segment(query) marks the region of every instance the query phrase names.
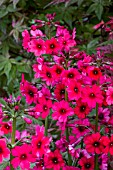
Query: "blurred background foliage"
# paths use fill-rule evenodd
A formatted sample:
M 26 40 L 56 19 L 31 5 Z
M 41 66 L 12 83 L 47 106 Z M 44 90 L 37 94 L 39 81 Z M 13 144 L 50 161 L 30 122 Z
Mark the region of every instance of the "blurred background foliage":
M 55 21 L 60 21 L 62 25 L 65 25 L 70 31 L 76 26 L 77 32 L 76 39 L 79 49 L 85 51 L 90 54 L 95 53 L 95 49 L 100 43 L 107 42 L 107 36 L 103 29 L 95 31 L 92 27 L 97 24 L 104 19 L 105 22 L 109 20 L 108 16 L 113 16 L 113 5 L 112 0 L 52 0 L 54 1 L 48 0 L 0 0 L 0 96 L 3 97 L 8 95 L 8 93 L 15 93 L 19 86 L 21 79 L 21 73 L 24 73 L 28 80 L 30 80 L 32 76 L 32 59 L 35 57 L 25 52 L 22 47 L 22 36 L 21 34 L 24 29 L 29 28 L 32 23 L 34 19 L 38 19 L 45 20 L 45 15 L 48 13 L 56 13 Z

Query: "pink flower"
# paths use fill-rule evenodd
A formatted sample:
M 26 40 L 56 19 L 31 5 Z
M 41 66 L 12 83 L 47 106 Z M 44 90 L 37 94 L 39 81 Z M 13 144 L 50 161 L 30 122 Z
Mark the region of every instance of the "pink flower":
M 50 111 L 50 109 L 52 106 L 52 101 L 50 100 L 46 100 L 44 96 L 43 96 L 39 98 L 38 97 L 38 101 L 39 105 L 38 103 L 35 108 L 36 112 L 40 112 L 41 113 L 41 117 L 44 119 L 47 117 Z
M 30 32 L 32 36 L 36 38 L 37 37 L 42 37 L 43 35 L 42 31 L 38 29 L 34 30 L 31 30 Z
M 49 152 L 49 148 L 50 140 L 47 136 L 46 138 L 42 132 L 39 132 L 37 136 L 33 136 L 32 139 L 32 150 L 33 154 L 37 156 L 38 157 L 44 156 L 42 155 L 45 154 Z
M 62 50 L 63 50 L 67 52 L 71 49 L 70 48 L 75 46 L 76 44 L 76 42 L 72 39 L 71 39 L 69 35 L 69 38 L 66 34 L 64 37 L 59 37 L 58 39 L 60 46 L 61 44 Z
M 64 69 L 62 66 L 55 64 L 52 68 L 53 72 L 53 76 L 56 81 L 58 81 L 59 80 Z
M 113 87 L 109 86 L 111 87 L 108 87 L 108 89 L 106 93 L 107 96 L 106 101 L 108 105 L 109 105 L 113 104 Z
M 92 87 L 88 86 L 87 86 L 84 88 L 83 89 L 82 102 L 86 102 L 87 103 L 89 107 L 94 108 L 96 105 L 96 103 L 101 104 L 102 104 L 104 97 L 103 99 L 102 92 L 99 86 L 95 85 L 92 85 Z
M 67 93 L 68 91 L 68 96 L 69 100 L 78 100 L 81 96 L 82 87 L 80 83 L 75 80 L 71 81 L 68 83 Z
M 72 116 L 74 112 L 72 108 L 70 107 L 68 102 L 64 100 L 63 100 L 59 102 L 56 102 L 54 103 L 52 108 L 53 110 L 52 118 L 55 120 L 58 120 L 60 122 L 66 122 L 67 120 L 67 118 L 68 116 Z
M 22 33 L 23 41 L 22 45 L 24 49 L 27 49 L 28 53 L 30 51 L 29 46 L 30 39 L 30 35 L 28 31 L 26 30 L 25 29 Z
M 64 70 L 62 74 L 63 84 L 64 82 L 67 86 L 67 84 L 69 81 L 77 80 L 81 78 L 81 76 L 77 69 L 73 68 L 68 69 L 70 70 Z
M 21 87 L 21 91 L 22 95 L 26 97 L 26 102 L 29 104 L 33 103 L 34 101 L 34 104 L 37 100 L 38 94 L 38 89 L 34 86 L 29 83 L 30 82 L 25 81 L 23 85 L 23 87 Z
M 5 139 L 0 139 L 0 163 L 2 163 L 4 157 L 5 158 L 9 158 L 10 152 L 11 151 L 7 148 L 6 141 Z
M 55 170 L 60 170 L 61 167 L 64 167 L 64 161 L 61 154 L 60 154 L 59 150 L 55 150 L 54 152 L 50 152 L 47 156 L 44 157 L 45 166 L 48 170 L 48 168 L 51 169 L 51 168 Z
M 78 139 L 79 138 L 85 135 L 89 132 L 89 129 L 87 128 L 90 124 L 88 119 L 80 119 L 82 120 L 77 120 L 73 123 L 77 126 L 74 127 L 72 133 L 73 131 L 73 135 L 74 133 Z
M 35 39 L 31 40 L 29 44 L 30 50 L 30 52 L 33 52 L 35 56 L 42 56 L 40 55 L 45 54 L 46 50 L 45 43 L 45 41 L 41 39 Z
M 49 54 L 59 54 L 57 53 L 61 50 L 62 46 L 61 48 L 60 46 L 56 39 L 54 38 L 49 39 L 51 40 L 46 40 L 45 45 L 46 43 L 46 53 Z
M 42 69 L 41 76 L 41 77 L 45 82 L 46 80 L 46 83 L 48 86 L 52 84 L 53 80 L 52 68 L 48 67 L 45 65 L 44 65 Z
M 15 158 L 14 157 L 12 161 L 11 162 L 11 163 L 15 169 L 16 168 L 19 166 L 20 166 L 22 170 L 29 169 L 31 161 L 32 162 L 34 162 L 34 159 L 31 154 L 31 150 L 32 150 L 30 145 L 26 144 L 21 145 L 23 146 L 16 146 L 16 147 L 12 149 L 12 154 Z

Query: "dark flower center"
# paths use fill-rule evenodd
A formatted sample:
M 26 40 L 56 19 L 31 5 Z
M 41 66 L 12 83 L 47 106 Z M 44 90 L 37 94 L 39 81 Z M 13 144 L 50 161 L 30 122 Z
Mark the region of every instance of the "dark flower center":
M 60 113 L 63 114 L 67 113 L 66 112 L 66 110 L 62 108 L 61 110 L 60 108 Z
M 73 73 L 69 73 L 68 76 L 68 78 L 73 78 L 74 76 L 74 74 Z
M 26 154 L 22 154 L 21 157 L 22 160 L 25 160 L 27 158 Z
M 101 144 L 97 141 L 92 144 L 94 145 L 92 146 L 97 147 Z
M 37 48 L 41 49 L 43 47 L 39 44 L 37 44 Z
M 74 90 L 77 94 L 78 92 L 78 88 L 76 87 L 75 86 Z
M 1 147 L 0 146 L 0 155 L 3 151 Z
M 101 113 L 98 115 L 99 119 L 103 120 L 104 118 L 104 117 L 103 113 Z
M 52 73 L 48 72 L 46 74 L 48 78 L 51 78 L 51 74 Z
M 52 161 L 54 164 L 58 164 L 58 158 L 56 157 L 55 156 L 52 160 Z
M 66 41 L 64 41 L 63 44 L 66 45 Z
M 113 142 L 110 142 L 110 146 L 113 147 Z
M 85 105 L 81 105 L 83 106 L 80 106 L 80 111 L 83 112 L 86 110 L 86 106 Z
M 93 70 L 93 74 L 96 75 L 98 74 L 98 70 Z
M 32 97 L 34 97 L 34 95 L 33 91 L 29 90 L 29 95 Z
M 85 128 L 84 126 L 78 126 L 79 131 L 82 132 L 86 129 Z
M 53 45 L 52 43 L 50 46 L 51 49 L 54 49 L 55 47 L 54 43 Z
M 6 124 L 3 126 L 7 129 L 10 129 L 10 126 L 7 124 Z
M 63 89 L 61 89 L 60 94 L 65 94 L 65 90 Z
M 85 166 L 86 169 L 88 169 L 92 166 L 91 165 L 90 163 L 86 163 Z
M 37 144 L 37 147 L 38 149 L 42 147 L 41 146 L 42 142 L 40 140 Z
M 47 110 L 48 108 L 45 104 L 43 107 L 43 110 Z
M 57 74 L 61 74 L 61 69 L 57 68 L 56 71 Z
M 95 98 L 95 94 L 94 93 L 90 93 L 90 97 L 93 98 Z

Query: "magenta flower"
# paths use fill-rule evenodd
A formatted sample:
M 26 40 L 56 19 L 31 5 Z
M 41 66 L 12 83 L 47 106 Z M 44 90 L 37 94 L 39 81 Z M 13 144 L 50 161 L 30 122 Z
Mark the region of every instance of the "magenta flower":
M 15 168 L 18 168 L 16 167 L 20 166 L 22 170 L 29 169 L 30 167 L 30 163 L 35 161 L 35 160 L 32 156 L 31 152 L 32 150 L 31 146 L 27 144 L 23 144 L 22 146 L 16 146 L 16 147 L 12 149 L 12 154 L 15 158 L 14 157 L 12 161 L 11 162 L 12 166 Z
M 46 53 L 49 54 L 58 54 L 59 50 L 60 52 L 62 47 L 60 47 L 60 46 L 56 39 L 54 38 L 49 39 L 51 40 L 46 40 L 45 44 L 46 46 Z
M 11 151 L 7 148 L 6 141 L 5 139 L 0 139 L 0 163 L 2 163 L 4 157 L 5 158 L 9 158 L 10 152 Z
M 73 109 L 70 107 L 68 102 L 63 100 L 59 102 L 56 102 L 54 103 L 52 108 L 53 110 L 52 118 L 55 120 L 58 120 L 60 122 L 66 122 L 67 120 L 67 118 L 68 116 L 72 116 L 74 113 Z
M 39 98 L 38 99 L 38 103 L 40 103 L 36 105 L 35 110 L 36 112 L 40 112 L 41 113 L 41 117 L 44 119 L 47 117 L 50 111 L 50 109 L 52 106 L 52 101 L 50 100 L 46 100 L 44 96 L 43 96 Z
M 102 104 L 104 97 L 103 99 L 102 92 L 99 86 L 95 85 L 92 85 L 92 87 L 88 86 L 86 86 L 83 90 L 82 102 L 86 102 L 87 103 L 89 107 L 94 108 L 96 105 L 96 103 L 101 104 Z
M 82 87 L 80 83 L 75 80 L 71 81 L 68 83 L 67 93 L 68 91 L 68 96 L 69 100 L 78 100 L 81 96 Z
M 53 80 L 52 68 L 48 67 L 45 65 L 44 65 L 42 69 L 41 76 L 42 80 L 46 81 L 46 83 L 48 86 L 52 84 Z
M 46 138 L 42 132 L 39 132 L 37 136 L 33 136 L 32 139 L 32 152 L 35 156 L 39 157 L 44 156 L 42 155 L 46 153 L 49 152 L 49 148 L 50 140 L 47 136 Z
M 48 168 L 51 169 L 51 168 L 55 170 L 60 170 L 61 167 L 64 167 L 64 161 L 62 157 L 62 155 L 61 155 L 59 150 L 56 150 L 53 152 L 48 153 L 48 155 L 44 157 L 45 166 L 48 170 Z
M 109 86 L 111 87 L 108 87 L 108 89 L 106 93 L 107 96 L 106 101 L 108 105 L 109 105 L 113 104 L 113 87 Z
M 33 52 L 35 56 L 42 56 L 40 55 L 45 54 L 46 50 L 45 43 L 45 41 L 41 39 L 35 39 L 31 40 L 29 44 L 30 50 L 30 52 Z

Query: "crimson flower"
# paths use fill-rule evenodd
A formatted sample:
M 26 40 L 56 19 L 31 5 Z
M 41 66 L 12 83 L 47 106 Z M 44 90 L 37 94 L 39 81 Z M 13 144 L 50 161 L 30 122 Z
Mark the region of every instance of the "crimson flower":
M 82 118 L 82 119 L 86 117 L 86 114 L 87 116 L 90 112 L 90 109 L 87 103 L 81 102 L 81 100 L 79 100 L 75 103 L 77 104 L 74 110 L 74 113 L 79 117 L 77 118 Z
M 100 133 L 97 132 L 97 133 L 87 136 L 84 138 L 84 142 L 86 146 L 86 150 L 91 153 L 95 153 L 94 152 L 98 154 L 102 153 L 104 148 L 103 142 L 102 142 Z
M 81 165 L 81 170 L 94 170 L 94 158 L 93 157 L 89 158 L 83 157 L 79 160 L 80 167 Z
M 60 168 L 64 166 L 64 161 L 62 157 L 62 155 L 61 155 L 59 150 L 56 150 L 53 152 L 48 153 L 48 155 L 44 157 L 45 166 L 48 170 L 48 168 L 52 169 L 51 168 L 55 170 L 60 170 Z
M 108 105 L 109 105 L 113 104 L 113 87 L 109 86 L 111 87 L 108 87 L 108 89 L 106 93 L 107 96 L 106 101 Z

